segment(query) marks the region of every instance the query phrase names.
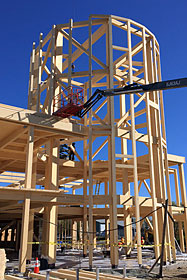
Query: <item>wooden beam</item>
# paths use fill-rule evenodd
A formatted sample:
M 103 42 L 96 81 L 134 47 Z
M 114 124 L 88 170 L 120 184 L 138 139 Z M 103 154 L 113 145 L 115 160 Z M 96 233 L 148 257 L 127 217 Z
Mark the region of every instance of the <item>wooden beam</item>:
M 25 272 L 26 268 L 27 245 L 28 239 L 29 216 L 30 206 L 30 198 L 25 198 L 23 205 L 22 220 L 21 238 L 20 247 L 19 266 L 19 271 L 23 273 Z M 25 175 L 25 188 L 30 189 L 31 189 L 32 179 L 32 168 L 33 156 L 34 136 L 34 127 L 30 126 L 32 127 L 29 127 L 28 135 L 27 150 L 26 162 Z

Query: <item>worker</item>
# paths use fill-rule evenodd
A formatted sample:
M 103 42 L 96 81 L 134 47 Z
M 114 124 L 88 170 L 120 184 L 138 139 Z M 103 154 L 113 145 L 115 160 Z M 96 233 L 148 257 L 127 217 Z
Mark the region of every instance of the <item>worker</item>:
M 74 160 L 74 155 L 75 155 L 72 149 L 71 148 L 70 146 L 69 149 L 69 160 L 75 161 Z M 72 145 L 75 150 L 75 144 L 73 141 Z
M 145 242 L 143 235 L 141 238 L 141 245 L 144 246 Z
M 124 237 L 121 237 L 121 239 L 118 243 L 119 248 L 120 247 L 125 244 L 125 242 Z

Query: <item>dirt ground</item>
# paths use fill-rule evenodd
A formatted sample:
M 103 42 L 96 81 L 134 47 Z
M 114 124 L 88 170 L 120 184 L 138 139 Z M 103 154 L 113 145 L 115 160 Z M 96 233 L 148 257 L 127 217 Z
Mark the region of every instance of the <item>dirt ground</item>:
M 187 279 L 187 260 L 185 261 L 177 261 L 177 263 L 165 266 L 164 268 L 163 266 L 163 278 L 159 278 L 158 276 L 159 272 L 159 267 L 156 267 L 153 271 L 152 273 L 148 273 L 148 270 L 146 269 L 141 269 L 138 273 L 138 271 L 131 272 L 126 276 L 130 277 L 128 278 L 135 277 L 138 279 L 146 279 L 150 280 L 152 279 L 175 280 L 182 280 Z
M 163 279 L 166 280 L 172 279 L 175 280 L 180 280 L 187 279 L 187 261 L 177 261 L 177 263 L 173 264 L 168 266 L 163 269 Z

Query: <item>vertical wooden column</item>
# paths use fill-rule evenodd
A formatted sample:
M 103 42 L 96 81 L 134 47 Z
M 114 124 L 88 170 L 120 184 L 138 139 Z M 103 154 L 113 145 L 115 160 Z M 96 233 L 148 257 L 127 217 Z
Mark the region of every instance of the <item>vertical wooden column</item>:
M 77 246 L 77 221 L 76 220 L 72 220 L 72 248 L 76 248 Z
M 32 105 L 33 92 L 34 86 L 34 71 L 35 55 L 35 42 L 33 42 L 32 53 L 31 52 L 30 62 L 30 66 L 29 81 L 28 97 L 28 109 L 31 109 Z
M 94 234 L 93 239 L 93 246 L 96 250 L 97 245 L 97 241 L 96 230 L 96 220 L 94 217 L 93 222 L 93 230 Z
M 179 172 L 180 185 L 181 191 L 182 204 L 183 204 L 185 208 L 184 209 L 184 225 L 185 237 L 186 251 L 187 253 L 187 206 L 186 189 L 185 184 L 184 169 L 183 164 L 179 164 L 178 166 Z
M 83 238 L 83 223 L 84 222 L 80 221 L 79 226 L 79 248 L 82 248 Z
M 115 151 L 115 138 L 114 115 L 114 97 L 108 97 L 108 121 L 111 128 L 111 134 L 108 138 L 108 161 L 109 167 L 108 165 L 109 171 L 109 189 L 110 203 L 109 207 L 110 211 L 110 232 L 111 264 L 113 268 L 118 267 L 118 246 L 117 248 L 118 240 L 117 215 L 117 207 L 116 184 L 116 174 Z M 110 16 L 108 22 L 108 27 L 106 35 L 107 45 L 107 57 L 106 61 L 109 68 L 109 74 L 107 78 L 107 85 L 109 88 L 113 88 L 113 61 L 112 38 L 112 21 Z
M 70 19 L 69 22 L 69 48 L 68 63 L 68 86 L 69 92 L 71 92 L 71 88 L 70 90 L 71 85 L 72 71 L 72 33 L 73 23 L 73 19 Z
M 157 110 L 153 107 L 148 103 L 147 110 L 149 110 L 151 129 L 151 135 L 153 140 L 152 143 L 152 152 L 153 158 L 154 176 L 155 194 L 157 199 L 162 199 L 164 203 L 166 199 L 165 173 L 164 162 L 162 142 L 162 134 L 161 125 L 162 119 L 160 120 L 159 100 L 158 93 L 154 92 L 155 93 L 149 93 L 149 97 L 150 101 L 156 103 Z M 157 51 L 153 48 L 154 40 L 148 39 L 150 40 L 146 40 L 147 65 L 148 73 L 148 82 L 151 83 L 157 81 L 157 67 L 155 63 L 155 59 L 153 53 Z M 162 234 L 164 218 L 164 209 L 160 209 L 157 214 L 161 223 L 158 224 L 159 245 L 162 241 Z M 171 260 L 171 247 L 167 245 L 167 251 L 165 250 L 164 258 L 167 262 L 167 256 L 170 262 Z M 170 244 L 169 225 L 167 222 L 166 229 L 166 240 L 167 244 Z M 158 67 L 159 71 L 160 71 L 159 65 Z M 162 114 L 162 118 L 164 117 Z
M 158 91 L 157 91 L 152 93 L 154 102 L 158 102 L 160 98 L 159 110 L 161 110 L 161 115 L 162 119 L 160 121 L 160 112 L 158 113 L 157 111 L 157 118 L 154 120 L 153 118 L 153 123 L 157 123 L 157 128 L 158 132 L 160 152 L 160 156 L 161 160 L 160 164 L 162 175 L 163 173 L 163 165 L 164 163 L 167 194 L 169 206 L 169 211 L 172 217 L 172 208 L 171 206 L 172 202 L 170 186 L 169 169 L 168 165 L 167 150 L 167 144 L 163 146 L 162 133 L 163 130 L 163 138 L 166 144 L 166 135 L 164 119 L 163 111 L 162 94 L 160 91 L 160 96 L 158 94 Z M 171 254 L 170 250 L 172 250 L 173 259 L 175 262 L 176 258 L 176 253 L 174 235 L 174 227 L 173 223 L 170 218 L 169 221 L 169 229 L 167 229 L 166 241 L 167 239 L 168 243 L 171 243 L 171 246 L 168 246 L 168 256 L 170 262 L 171 260 Z M 158 62 L 159 60 L 156 55 L 156 41 L 154 35 L 153 37 L 152 43 L 153 53 L 153 60 L 154 78 L 154 82 L 156 82 L 161 79 L 160 65 Z M 165 188 L 163 189 L 162 193 L 163 191 L 162 198 L 166 197 L 165 192 L 166 192 Z M 166 184 L 163 181 L 163 179 L 164 175 L 159 176 L 160 177 L 162 181 L 162 185 Z M 152 146 L 156 149 L 156 144 Z M 161 124 L 162 126 L 162 132 L 161 129 Z M 163 157 L 164 154 L 164 159 Z
M 125 226 L 131 224 L 131 216 L 128 210 L 129 210 L 129 207 L 125 205 L 124 206 L 124 231 L 125 245 L 128 247 L 125 247 L 125 252 L 127 256 L 130 256 L 132 248 L 132 226 Z M 126 168 L 123 172 L 123 194 L 130 198 L 130 183 L 128 183 L 128 171 Z
M 21 272 L 25 272 L 26 268 L 27 245 L 28 239 L 29 220 L 30 202 L 30 198 L 26 196 L 25 195 L 25 199 L 23 203 L 22 219 L 21 238 L 20 248 L 19 267 L 19 271 Z M 33 155 L 34 135 L 34 128 L 33 126 L 29 126 L 28 134 L 27 147 L 26 159 L 25 178 L 25 188 L 31 189 L 32 177 L 32 171 Z
M 105 218 L 105 239 L 106 249 L 110 248 L 109 247 L 110 238 L 108 237 L 110 236 L 109 233 L 109 218 L 107 218 L 109 217 Z M 105 195 L 106 195 L 110 194 L 108 192 L 108 181 L 106 181 L 104 182 L 105 190 Z M 107 204 L 106 203 L 105 208 L 109 208 L 109 205 Z
M 152 140 L 151 121 L 151 116 L 149 100 L 149 94 L 147 91 L 146 96 L 146 108 L 147 128 L 148 139 L 149 157 L 149 161 L 150 177 L 151 197 L 152 197 L 153 211 L 154 211 L 152 215 L 153 219 L 153 229 L 154 235 L 155 251 L 155 255 L 157 259 L 160 255 L 159 250 L 159 245 L 158 247 L 159 242 L 158 227 L 157 207 L 157 203 L 155 187 L 155 181 L 154 164 L 153 159 L 154 161 L 153 154 Z M 145 33 L 145 28 L 143 28 L 142 32 L 143 36 L 142 41 L 143 39 L 143 52 L 144 72 L 144 79 L 146 84 L 148 83 L 148 79 L 147 62 L 147 57 Z
M 129 212 L 128 214 L 128 206 L 124 205 L 123 210 L 124 208 L 124 229 L 125 245 L 128 247 L 125 247 L 125 251 L 127 256 L 130 256 L 131 252 L 132 240 L 132 226 L 128 226 L 128 227 L 125 226 L 131 223 L 131 217 Z M 123 195 L 125 195 L 130 198 L 130 185 L 128 182 L 128 170 L 126 169 L 125 168 L 122 175 L 123 177 L 123 182 L 122 180 L 123 186 Z M 122 117 L 126 112 L 126 104 L 125 95 L 121 95 L 120 98 L 120 116 Z M 128 154 L 127 149 L 127 140 L 123 138 L 121 140 L 121 151 L 122 155 L 126 155 Z M 126 163 L 124 162 L 128 159 L 125 157 L 122 158 L 123 163 Z
M 44 225 L 43 230 L 46 229 L 46 233 L 45 231 L 44 233 L 46 237 L 45 240 L 46 242 L 44 251 L 46 254 L 49 260 L 49 264 L 53 265 L 56 261 L 56 245 L 53 244 L 57 242 L 57 226 L 58 210 L 57 206 L 49 206 L 45 208 L 45 210 L 43 224 Z M 48 145 L 48 158 L 46 166 L 45 177 L 45 188 L 49 190 L 57 190 L 58 188 L 58 179 L 59 157 L 59 141 L 54 139 L 51 139 Z
M 72 232 L 71 234 L 72 238 L 72 248 L 76 248 L 77 246 L 77 232 L 78 228 L 77 225 L 77 221 L 73 219 L 72 220 L 72 228 L 71 226 Z M 75 190 L 73 187 L 72 192 L 72 194 L 76 195 L 75 194 Z
M 63 71 L 63 52 L 63 37 L 62 33 L 57 31 L 56 40 L 55 58 L 55 69 L 57 73 L 62 73 Z M 61 87 L 55 80 L 55 91 L 54 89 L 55 103 L 53 105 L 54 111 L 58 110 L 61 106 L 61 101 L 60 103 L 61 97 Z
M 20 251 L 19 250 L 20 240 L 20 221 L 17 221 L 16 226 L 16 252 Z M 1 239 L 2 241 L 2 237 L 1 235 Z
M 87 197 L 87 188 L 88 170 L 88 166 L 87 151 L 88 149 L 87 144 L 87 140 L 84 140 L 83 143 L 83 158 L 84 162 L 83 163 L 84 167 L 83 172 L 83 196 L 84 200 L 83 211 L 83 223 L 82 232 L 83 250 L 83 256 L 86 257 L 87 253 L 87 205 L 86 201 Z M 85 84 L 84 91 L 84 104 L 87 100 L 87 87 Z M 87 126 L 87 113 L 84 117 L 84 126 Z
M 41 72 L 42 58 L 42 49 L 43 37 L 43 33 L 40 33 L 39 43 L 38 58 L 38 68 L 37 83 L 37 89 L 36 93 L 37 97 L 36 104 L 36 109 L 38 113 L 40 110 L 40 92 L 41 82 L 41 78 L 42 70 Z
M 28 239 L 27 256 L 27 260 L 30 261 L 31 261 L 32 257 L 32 246 L 31 242 L 33 242 L 34 224 L 34 210 L 30 210 L 29 217 L 29 226 Z M 34 151 L 33 156 L 32 173 L 32 177 L 31 188 L 34 189 L 35 189 L 36 185 L 37 167 L 37 151 Z
M 89 267 L 92 268 L 93 256 L 93 185 L 92 166 L 92 110 L 90 110 L 89 113 Z M 92 95 L 92 19 L 93 18 L 89 17 L 89 99 Z
M 132 143 L 133 163 L 134 185 L 135 206 L 135 213 L 136 221 L 139 221 L 140 218 L 139 200 L 138 189 L 138 182 L 137 165 L 136 148 L 135 129 L 135 124 L 134 105 L 134 96 L 132 93 L 130 96 L 130 102 L 131 122 L 131 137 Z M 128 50 L 129 70 L 129 83 L 132 84 L 133 82 L 132 62 L 132 54 L 131 35 L 131 28 L 130 21 L 127 21 L 127 28 L 128 46 Z M 142 263 L 142 259 L 141 240 L 141 232 L 140 221 L 136 225 L 137 246 L 138 258 L 138 262 L 140 266 Z
M 31 242 L 33 242 L 33 236 L 34 230 L 33 232 L 34 224 L 34 211 L 32 210 L 30 210 L 29 217 L 29 221 L 28 236 L 28 240 L 27 255 L 27 260 L 30 261 L 31 261 L 32 257 L 32 246 Z
M 55 86 L 55 50 L 56 34 L 56 27 L 54 24 L 52 29 L 51 48 L 51 72 L 49 88 L 49 96 L 48 113 L 51 114 L 52 114 L 53 110 L 53 101 Z
M 175 186 L 176 200 L 176 204 L 177 206 L 181 206 L 180 203 L 179 187 L 178 178 L 177 169 L 174 169 L 174 174 Z M 180 245 L 180 249 L 181 247 L 182 252 L 185 252 L 184 240 L 184 236 L 183 231 L 182 222 L 180 221 L 178 221 L 179 233 Z

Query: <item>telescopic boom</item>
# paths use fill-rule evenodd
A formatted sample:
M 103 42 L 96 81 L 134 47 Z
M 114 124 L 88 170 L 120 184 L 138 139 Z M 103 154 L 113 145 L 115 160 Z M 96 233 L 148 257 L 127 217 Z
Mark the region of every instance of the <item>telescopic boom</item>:
M 178 88 L 187 87 L 187 78 L 182 78 L 180 79 L 170 80 L 143 85 L 142 85 L 135 83 L 119 88 L 106 89 L 106 90 L 97 89 L 88 101 L 83 105 L 83 109 L 82 110 L 78 112 L 78 116 L 82 118 L 102 97 L 114 96 L 118 95 L 127 94 L 132 94 L 144 92 L 149 92 L 161 90 L 171 89 Z

